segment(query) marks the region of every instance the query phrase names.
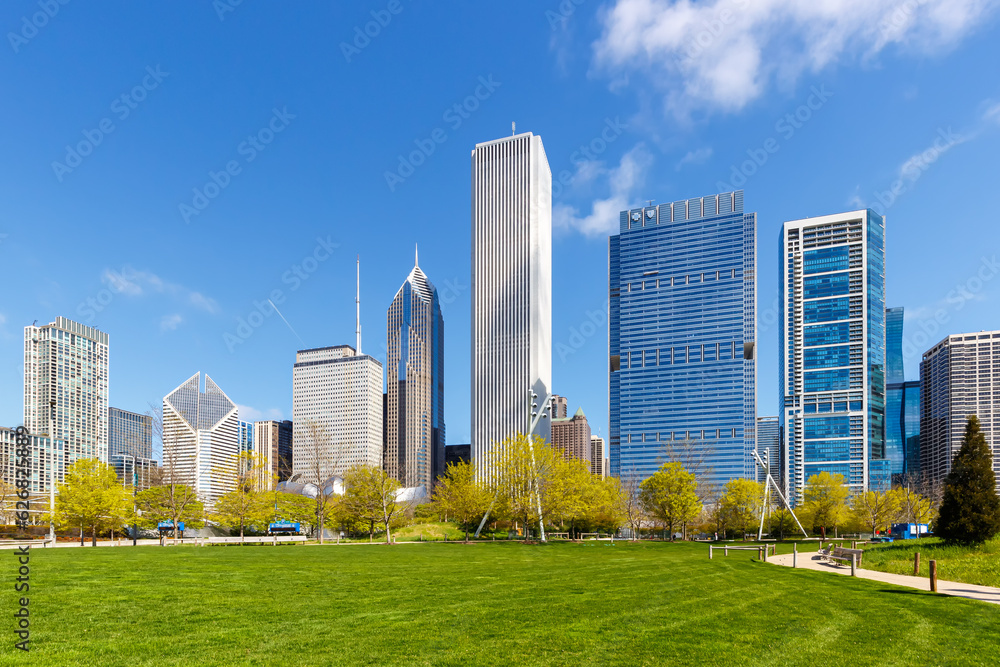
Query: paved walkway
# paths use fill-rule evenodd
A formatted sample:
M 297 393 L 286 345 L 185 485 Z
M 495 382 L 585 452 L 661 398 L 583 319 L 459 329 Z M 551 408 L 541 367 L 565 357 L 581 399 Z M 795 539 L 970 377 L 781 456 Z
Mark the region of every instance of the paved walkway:
M 978 600 L 1000 605 L 1000 588 L 975 585 L 938 579 L 938 593 Z M 857 577 L 927 591 L 931 588 L 929 578 L 895 574 L 857 568 Z M 798 552 L 797 568 L 829 572 L 850 576 L 851 572 L 850 564 L 840 565 L 824 560 L 815 552 Z M 769 557 L 768 563 L 792 567 L 792 554 L 783 554 Z

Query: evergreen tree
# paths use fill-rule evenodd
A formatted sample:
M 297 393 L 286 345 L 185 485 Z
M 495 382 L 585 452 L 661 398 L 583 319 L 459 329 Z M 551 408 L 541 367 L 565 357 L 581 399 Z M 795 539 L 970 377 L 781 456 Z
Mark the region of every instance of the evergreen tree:
M 934 533 L 947 541 L 968 544 L 981 543 L 1000 533 L 1000 497 L 997 493 L 995 476 L 992 466 L 992 453 L 980 429 L 978 417 L 974 415 L 969 417 L 962 446 L 952 462 L 951 470 L 946 479 L 943 499 Z

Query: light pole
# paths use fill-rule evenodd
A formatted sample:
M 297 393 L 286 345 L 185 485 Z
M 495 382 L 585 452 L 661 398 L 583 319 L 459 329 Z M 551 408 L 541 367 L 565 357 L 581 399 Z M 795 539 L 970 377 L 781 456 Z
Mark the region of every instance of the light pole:
M 136 455 L 132 454 L 133 462 L 133 536 L 133 546 L 137 546 L 137 491 L 138 477 L 136 467 Z
M 534 453 L 533 438 L 533 433 L 538 426 L 541 419 L 547 418 L 546 410 L 551 410 L 551 405 L 552 395 L 548 393 L 544 400 L 542 409 L 538 411 L 538 405 L 536 401 L 537 395 L 533 389 L 529 388 L 531 407 L 531 415 L 532 419 L 529 428 L 528 436 L 529 440 L 529 447 L 532 458 L 532 466 L 534 470 L 534 481 L 538 514 L 539 518 L 540 542 L 546 542 L 540 494 L 537 465 Z

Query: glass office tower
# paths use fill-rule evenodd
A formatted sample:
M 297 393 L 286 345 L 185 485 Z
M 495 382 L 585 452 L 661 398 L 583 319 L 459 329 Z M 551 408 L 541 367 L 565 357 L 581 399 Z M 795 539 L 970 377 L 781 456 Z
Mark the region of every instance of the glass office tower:
M 670 448 L 691 447 L 704 455 L 709 483 L 723 484 L 731 479 L 756 476 L 751 456 L 756 434 L 755 377 L 756 338 L 755 319 L 756 287 L 755 213 L 743 213 L 743 191 L 739 191 L 620 212 L 620 233 L 609 240 L 610 474 L 648 477 L 665 461 Z
M 901 483 L 905 477 L 919 475 L 920 469 L 920 381 L 905 381 L 903 366 L 903 330 L 904 308 L 888 308 L 886 312 L 886 366 L 887 370 L 885 436 L 885 457 L 889 462 L 890 474 L 894 483 Z
M 884 438 L 886 341 L 884 290 L 884 219 L 869 209 L 784 223 L 780 238 L 780 292 L 782 296 L 779 337 L 779 391 L 784 485 L 793 502 L 799 500 L 808 478 L 823 471 L 843 475 L 852 489 L 885 488 L 889 480 L 889 463 L 885 458 Z

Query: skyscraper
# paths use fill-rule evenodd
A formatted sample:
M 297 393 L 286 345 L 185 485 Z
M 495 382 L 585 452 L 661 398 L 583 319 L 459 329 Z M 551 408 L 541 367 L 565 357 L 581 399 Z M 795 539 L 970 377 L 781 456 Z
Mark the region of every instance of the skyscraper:
M 445 440 L 444 405 L 444 325 L 437 291 L 420 268 L 416 256 L 414 267 L 397 292 L 387 312 L 386 419 L 385 469 L 406 487 L 424 486 L 429 492 L 436 479 L 444 472 Z
M 853 490 L 888 486 L 889 470 L 884 451 L 885 379 L 884 220 L 869 209 L 783 223 L 780 239 L 779 290 L 781 297 L 779 340 L 779 414 L 782 438 L 782 466 L 786 493 L 793 503 L 801 499 L 802 490 L 810 477 L 823 471 L 843 475 Z
M 64 482 L 65 464 L 62 441 L 53 442 L 50 437 L 30 434 L 28 465 L 30 472 L 27 490 L 32 494 L 49 494 L 53 478 L 57 485 Z M 18 471 L 22 457 L 16 456 L 17 442 L 15 429 L 0 427 L 0 475 L 5 482 L 14 488 L 19 478 Z M 43 507 L 33 502 L 31 512 L 35 513 L 48 512 L 48 502 Z M 9 507 L 14 507 L 14 500 Z
M 240 420 L 238 422 L 238 435 L 239 449 L 240 453 L 255 453 L 254 440 L 254 423 Z
M 272 484 L 287 480 L 291 475 L 293 455 L 293 424 L 291 420 L 277 421 L 258 421 L 253 424 L 253 440 L 254 452 L 259 456 L 266 471 L 266 488 L 271 488 Z
M 582 460 L 592 469 L 593 446 L 591 428 L 581 406 L 571 418 L 557 417 L 552 419 L 552 426 L 551 441 L 554 448 L 562 454 L 564 458 Z
M 238 435 L 238 408 L 209 376 L 205 374 L 205 389 L 201 392 L 199 371 L 163 398 L 163 465 L 165 477 L 192 486 L 207 507 L 211 508 L 219 497 L 234 488 L 240 450 Z
M 382 466 L 383 442 L 383 371 L 381 363 L 369 355 L 358 354 L 355 348 L 347 345 L 297 351 L 293 372 L 293 476 L 297 474 L 309 481 L 318 476 L 325 480 L 334 475 L 339 475 L 354 465 Z
M 780 428 L 779 417 L 758 417 L 756 431 L 756 448 L 759 455 L 768 465 L 771 478 L 780 485 L 782 478 L 780 464 Z M 765 471 L 757 466 L 757 482 L 766 483 Z
M 1000 491 L 1000 330 L 950 335 L 923 354 L 920 366 L 921 380 L 921 408 L 920 441 L 922 475 L 931 483 L 942 483 L 951 469 L 951 464 L 961 445 L 968 417 L 975 414 L 979 419 L 981 431 L 992 450 L 994 471 L 997 475 L 997 486 Z
M 151 486 L 157 462 L 153 459 L 152 444 L 152 416 L 110 407 L 108 420 L 109 426 L 109 462 L 115 469 L 122 483 L 127 486 L 135 485 L 141 490 Z
M 602 478 L 607 476 L 607 458 L 605 454 L 605 441 L 602 437 L 591 435 L 591 473 Z
M 694 448 L 704 459 L 708 481 L 721 484 L 733 478 L 753 477 L 754 469 L 751 457 L 756 431 L 755 379 L 756 213 L 743 213 L 743 191 L 621 211 L 619 234 L 609 238 L 609 366 L 610 474 L 649 477 L 664 462 L 666 451 L 681 445 Z
M 903 336 L 904 308 L 886 308 L 886 370 L 885 457 L 888 462 L 893 481 L 899 482 L 907 475 L 914 476 L 920 473 L 920 436 L 919 423 L 920 381 L 904 381 Z
M 109 337 L 107 333 L 58 316 L 54 322 L 43 326 L 28 325 L 24 330 L 24 425 L 34 435 L 49 435 L 51 440 L 63 443 L 64 465 L 69 466 L 79 458 L 95 458 L 108 462 Z
M 545 401 L 551 388 L 551 175 L 540 136 L 527 133 L 479 144 L 472 153 L 472 365 L 471 397 L 473 458 L 480 473 L 486 473 L 487 452 L 513 433 L 528 433 L 534 413 L 550 411 Z M 540 419 L 534 433 L 550 438 L 549 415 Z

